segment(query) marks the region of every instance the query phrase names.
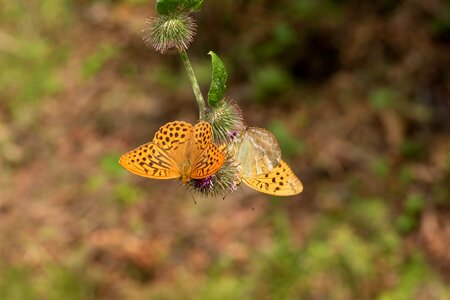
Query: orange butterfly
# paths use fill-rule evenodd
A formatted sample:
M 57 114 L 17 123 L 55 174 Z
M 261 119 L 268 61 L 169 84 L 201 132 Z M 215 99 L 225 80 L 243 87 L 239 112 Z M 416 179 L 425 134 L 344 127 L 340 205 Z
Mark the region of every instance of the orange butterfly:
M 205 178 L 213 174 L 219 170 L 225 161 L 225 157 L 223 153 L 216 145 L 212 143 L 212 129 L 209 123 L 202 121 L 193 126 L 191 124 L 181 121 L 174 121 L 164 125 L 156 132 L 152 141 L 122 155 L 119 162 L 125 169 L 140 176 L 157 179 L 170 179 L 181 178 L 183 184 L 187 184 L 192 179 L 198 179 Z

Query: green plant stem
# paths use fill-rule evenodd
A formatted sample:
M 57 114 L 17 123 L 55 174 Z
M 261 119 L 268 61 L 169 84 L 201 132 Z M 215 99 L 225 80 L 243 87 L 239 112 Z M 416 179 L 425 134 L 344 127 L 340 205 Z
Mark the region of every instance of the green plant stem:
M 198 83 L 193 69 L 187 54 L 185 50 L 179 52 L 182 61 L 187 71 L 189 79 L 190 79 L 193 91 L 199 108 L 199 119 L 201 120 L 205 120 L 206 109 L 205 102 Z

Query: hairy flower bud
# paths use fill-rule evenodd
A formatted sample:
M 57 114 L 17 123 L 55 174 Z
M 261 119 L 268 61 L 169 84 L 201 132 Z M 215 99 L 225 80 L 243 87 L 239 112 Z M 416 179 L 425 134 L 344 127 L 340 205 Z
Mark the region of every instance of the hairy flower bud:
M 168 16 L 164 15 L 153 18 L 146 21 L 148 27 L 142 30 L 147 33 L 143 38 L 146 45 L 150 47 L 151 45 L 157 51 L 163 54 L 168 53 L 175 53 L 186 50 L 192 41 L 195 34 L 196 25 L 193 19 L 184 13 L 179 13 L 181 14 Z
M 241 132 L 244 127 L 243 121 L 243 117 L 240 108 L 235 103 L 228 101 L 222 101 L 216 108 L 212 108 L 210 112 L 207 114 L 206 119 L 211 125 L 213 129 L 213 140 L 215 144 L 229 143 L 236 134 L 236 133 Z

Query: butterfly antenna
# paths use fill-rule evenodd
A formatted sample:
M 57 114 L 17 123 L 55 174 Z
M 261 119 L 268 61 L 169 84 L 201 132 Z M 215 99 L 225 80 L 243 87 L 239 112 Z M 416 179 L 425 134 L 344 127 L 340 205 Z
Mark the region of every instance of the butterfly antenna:
M 190 189 L 188 189 L 188 191 L 194 203 L 194 204 L 198 204 L 197 203 Z
M 177 184 L 176 188 L 172 191 L 174 192 L 177 191 L 182 185 L 182 183 L 178 181 Z
M 229 194 L 230 195 L 232 191 L 231 189 L 230 192 L 229 190 L 225 196 L 223 196 L 222 200 L 225 200 L 226 196 L 227 198 Z

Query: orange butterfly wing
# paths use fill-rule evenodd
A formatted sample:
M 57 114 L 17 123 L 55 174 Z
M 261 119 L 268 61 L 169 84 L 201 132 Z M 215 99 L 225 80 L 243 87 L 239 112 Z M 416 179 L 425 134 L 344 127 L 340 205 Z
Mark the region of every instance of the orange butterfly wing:
M 149 178 L 162 179 L 172 179 L 180 177 L 180 173 L 176 161 L 164 150 L 156 144 L 150 142 L 139 147 L 122 155 L 119 162 L 125 169 L 137 175 Z
M 191 178 L 198 179 L 204 178 L 212 175 L 218 171 L 221 168 L 225 161 L 225 157 L 223 153 L 216 145 L 211 143 L 203 150 L 202 154 L 198 157 L 193 166 L 191 173 Z
M 303 188 L 302 182 L 296 176 L 290 168 L 285 162 L 281 160 L 278 166 L 274 168 L 269 172 L 265 174 L 255 176 L 246 178 L 246 177 L 243 178 L 243 182 L 252 188 L 256 190 L 267 194 L 279 196 L 290 196 L 298 194 L 302 192 Z
M 195 179 L 199 179 L 207 177 L 217 172 L 221 168 L 225 161 L 225 156 L 223 152 L 216 145 L 212 143 L 212 128 L 210 124 L 206 122 L 202 121 L 194 125 L 194 142 L 196 150 L 196 153 L 192 167 L 190 177 Z
M 190 178 L 198 179 L 207 177 L 217 172 L 224 163 L 225 159 L 223 152 L 215 145 L 211 143 L 212 137 L 212 129 L 209 123 L 201 121 L 194 126 L 188 123 L 180 121 L 174 121 L 163 125 L 155 134 L 152 142 L 143 145 L 125 154 L 120 158 L 119 162 L 124 168 L 133 173 L 145 177 L 159 179 Z M 186 164 L 191 167 L 184 168 Z M 187 175 L 181 173 L 187 171 Z
M 162 179 L 172 179 L 181 177 L 179 163 L 176 159 L 180 152 L 184 151 L 184 146 L 192 136 L 193 126 L 188 123 L 180 121 L 174 121 L 163 125 L 155 134 L 152 142 L 143 145 L 121 156 L 119 163 L 127 170 L 137 175 L 149 178 Z
M 182 151 L 185 144 L 191 139 L 193 132 L 193 127 L 191 124 L 181 121 L 174 121 L 166 124 L 161 127 L 155 134 L 152 142 L 158 145 L 170 155 L 174 158 Z

